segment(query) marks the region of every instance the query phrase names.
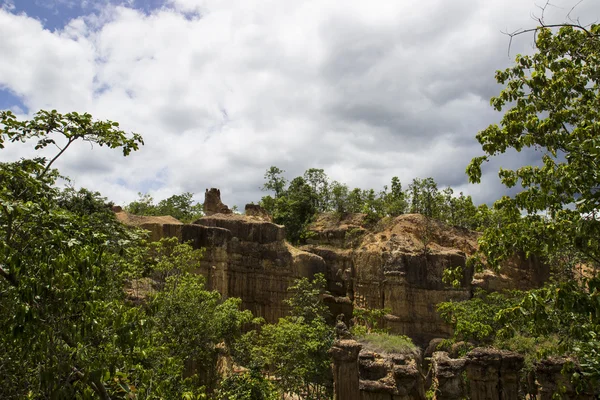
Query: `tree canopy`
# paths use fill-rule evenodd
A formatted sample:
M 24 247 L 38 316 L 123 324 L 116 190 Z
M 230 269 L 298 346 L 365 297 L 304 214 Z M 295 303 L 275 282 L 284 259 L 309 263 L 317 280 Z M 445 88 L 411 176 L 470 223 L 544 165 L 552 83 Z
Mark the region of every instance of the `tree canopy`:
M 349 213 L 364 213 L 368 223 L 375 223 L 385 217 L 394 217 L 407 213 L 420 213 L 430 218 L 437 219 L 458 227 L 473 229 L 481 229 L 490 219 L 491 211 L 485 206 L 478 208 L 474 205 L 471 197 L 460 192 L 457 196 L 450 187 L 440 190 L 433 178 L 413 179 L 407 190 L 402 190 L 402 185 L 398 177 L 391 177 L 390 186 L 385 185 L 382 190 L 354 188 L 350 189 L 346 184 L 335 181 L 331 182 L 323 169 L 309 168 L 304 174 L 289 181 L 281 175 L 286 172 L 272 165 L 265 173 L 266 182 L 262 189 L 274 191 L 274 197 L 270 195 L 264 196 L 260 202 L 261 206 L 272 214 L 275 222 L 286 226 L 287 239 L 293 243 L 302 242 L 308 237 L 307 228 L 317 213 L 330 212 L 337 214 L 340 218 Z
M 557 354 L 574 356 L 581 369 L 571 375 L 577 382 L 600 383 L 600 278 L 598 274 L 600 263 L 600 248 L 598 239 L 600 232 L 600 174 L 600 25 L 580 26 L 566 24 L 559 27 L 542 26 L 521 33 L 535 32 L 536 51 L 531 55 L 516 55 L 515 66 L 496 72 L 496 80 L 505 87 L 498 96 L 491 99 L 491 106 L 504 113 L 499 124 L 493 124 L 476 135 L 484 154 L 473 159 L 467 169 L 470 182 L 481 182 L 483 163 L 508 150 L 529 151 L 539 156 L 537 162 L 514 169 L 500 168 L 499 177 L 508 188 L 520 187 L 515 196 L 504 196 L 493 205 L 499 216 L 484 232 L 479 242 L 479 253 L 473 260 L 476 266 L 486 265 L 496 268 L 517 252 L 540 257 L 553 268 L 554 276 L 545 287 L 516 295 L 497 296 L 487 298 L 487 305 L 478 297 L 467 306 L 449 302 L 440 308 L 458 334 L 486 342 L 502 339 L 506 344 L 515 339 L 532 343 L 530 350 L 539 351 L 538 343 L 552 343 Z
M 201 398 L 213 382 L 210 378 L 216 368 L 210 362 L 216 355 L 218 342 L 231 343 L 240 333 L 241 326 L 251 318 L 250 312 L 240 312 L 238 299 L 222 300 L 220 294 L 205 290 L 202 277 L 186 272 L 197 263 L 201 252 L 172 239 L 148 245 L 142 232 L 127 229 L 118 222 L 105 199 L 87 190 L 60 189 L 55 186 L 59 172 L 51 167 L 74 141 L 81 140 L 122 149 L 125 156 L 142 144 L 140 135 L 123 133 L 112 121 L 94 121 L 89 114 L 47 112 L 42 110 L 30 121 L 18 121 L 11 112 L 1 112 L 0 148 L 11 142 L 37 140 L 36 149 L 42 149 L 52 144 L 57 146 L 57 154 L 49 159 L 41 157 L 0 164 L 0 324 L 0 397 L 5 398 Z M 149 282 L 141 296 L 133 290 L 142 281 Z

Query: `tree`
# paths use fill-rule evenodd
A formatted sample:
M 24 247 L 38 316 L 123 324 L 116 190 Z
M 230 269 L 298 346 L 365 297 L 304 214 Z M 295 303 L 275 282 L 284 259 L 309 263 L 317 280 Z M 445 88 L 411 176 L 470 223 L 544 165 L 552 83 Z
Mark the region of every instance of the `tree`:
M 126 331 L 135 312 L 124 313 L 121 306 L 123 277 L 119 258 L 114 255 L 123 250 L 123 243 L 133 238 L 118 227 L 111 212 L 95 194 L 71 191 L 60 192 L 53 186 L 59 172 L 50 168 L 74 141 L 82 140 L 113 148 L 121 147 L 126 156 L 142 142 L 139 135 L 128 136 L 111 121 L 93 121 L 89 114 L 38 112 L 31 121 L 18 121 L 12 113 L 5 111 L 1 113 L 0 149 L 7 142 L 37 140 L 36 149 L 42 149 L 53 143 L 59 150 L 50 160 L 42 157 L 0 164 L 0 259 L 0 291 L 2 298 L 0 309 L 0 346 L 2 373 L 2 397 L 21 396 L 29 390 L 35 390 L 34 395 L 46 395 L 50 397 L 72 397 L 75 392 L 92 392 L 101 398 L 109 398 L 101 371 L 107 364 L 110 353 L 124 355 L 125 349 L 136 336 L 122 337 L 119 346 L 107 339 L 119 330 Z
M 333 181 L 331 185 L 331 194 L 330 198 L 331 204 L 330 208 L 336 213 L 340 215 L 340 216 L 348 212 L 348 201 L 349 191 L 348 186 L 337 181 Z
M 441 204 L 443 203 L 443 199 L 438 190 L 437 185 L 432 177 L 423 179 L 415 178 L 409 186 L 410 200 L 410 213 L 419 213 L 428 217 L 438 219 L 440 218 Z
M 374 190 L 371 189 L 363 191 L 363 201 L 364 199 L 363 207 L 361 211 L 366 215 L 366 219 L 370 222 L 376 222 L 384 216 L 384 205 L 382 200 L 380 196 L 377 196 Z
M 193 204 L 193 193 L 187 192 L 178 195 L 173 195 L 166 199 L 162 200 L 156 205 L 153 199 L 149 194 L 138 193 L 139 199 L 125 206 L 125 210 L 136 215 L 146 215 L 150 216 L 165 215 L 169 215 L 185 223 L 189 223 L 194 221 L 203 215 L 203 205 L 199 203 Z
M 384 198 L 385 210 L 386 214 L 394 217 L 405 213 L 408 207 L 405 194 L 402 190 L 402 186 L 398 177 L 393 177 L 391 181 L 391 188 L 390 192 L 386 194 Z
M 508 322 L 518 324 L 525 320 L 536 321 L 532 334 L 545 335 L 553 333 L 560 335 L 563 351 L 572 353 L 578 357 L 586 379 L 600 381 L 600 304 L 597 300 L 600 287 L 600 279 L 597 272 L 600 261 L 600 223 L 598 216 L 600 201 L 600 76 L 600 25 L 586 27 L 569 24 L 554 27 L 544 26 L 541 19 L 542 26 L 519 33 L 536 31 L 536 52 L 532 55 L 517 55 L 514 66 L 496 73 L 496 80 L 506 87 L 490 102 L 495 109 L 504 113 L 499 125 L 493 124 L 476 136 L 485 154 L 473 159 L 467 169 L 470 181 L 478 184 L 482 176 L 482 163 L 512 148 L 518 152 L 529 148 L 539 156 L 538 162 L 515 169 L 500 169 L 499 176 L 503 184 L 510 188 L 520 185 L 521 191 L 511 197 L 505 196 L 494 204 L 495 209 L 501 211 L 500 223 L 485 230 L 480 242 L 480 257 L 474 261 L 479 265 L 484 258 L 489 265 L 497 268 L 518 250 L 544 257 L 556 269 L 570 269 L 582 264 L 592 268 L 592 273 L 577 280 L 559 281 L 525 295 L 521 303 L 502 312 Z
M 263 186 L 262 190 L 271 190 L 275 192 L 275 198 L 280 197 L 284 192 L 287 181 L 282 175 L 285 171 L 280 169 L 276 166 L 272 166 L 265 172 L 264 178 L 266 181 Z
M 125 229 L 116 219 L 105 199 L 90 191 L 69 189 L 61 191 L 55 185 L 59 172 L 51 168 L 68 147 L 77 139 L 115 148 L 121 147 L 126 155 L 142 142 L 138 135 L 129 136 L 117 129 L 117 123 L 95 121 L 87 114 L 62 114 L 41 111 L 30 121 L 19 121 L 9 112 L 1 112 L 0 148 L 9 142 L 37 139 L 37 149 L 57 143 L 58 154 L 49 159 L 41 157 L 0 164 L 0 307 L 0 398 L 134 398 L 181 398 L 184 394 L 203 395 L 198 373 L 185 374 L 189 356 L 214 354 L 216 343 L 233 341 L 248 315 L 238 309 L 239 302 L 234 299 L 221 301 L 218 294 L 204 290 L 199 277 L 186 275 L 184 265 L 199 255 L 187 245 L 175 245 L 165 252 L 162 244 L 148 245 L 139 231 Z M 155 282 L 158 292 L 137 302 L 129 299 L 125 288 L 141 278 L 149 279 L 158 273 L 159 282 Z M 174 330 L 179 335 L 174 342 L 170 335 Z M 151 258 L 147 253 L 151 250 L 156 251 Z
M 329 203 L 330 193 L 328 178 L 323 169 L 310 168 L 305 172 L 303 177 L 307 183 L 312 189 L 315 194 L 314 206 L 317 212 L 326 212 Z
M 311 221 L 316 212 L 315 205 L 316 195 L 312 189 L 302 177 L 296 177 L 290 183 L 289 187 L 286 192 L 275 200 L 273 214 L 274 222 L 285 225 L 287 238 L 291 243 L 297 243 L 305 239 L 306 228 Z M 264 197 L 261 204 L 265 204 Z
M 499 125 L 491 125 L 476 136 L 484 151 L 484 155 L 473 159 L 466 170 L 472 183 L 480 183 L 482 163 L 494 156 L 514 148 L 517 152 L 531 147 L 539 154 L 539 164 L 523 166 L 515 170 L 500 169 L 499 175 L 502 183 L 509 187 L 519 185 L 524 189 L 512 197 L 503 197 L 495 207 L 506 209 L 515 215 L 515 224 L 533 226 L 526 238 L 520 236 L 520 246 L 532 251 L 547 253 L 568 248 L 576 251 L 583 257 L 582 261 L 597 264 L 600 260 L 598 241 L 589 239 L 600 233 L 597 218 L 600 202 L 600 138 L 600 108 L 596 107 L 600 99 L 600 77 L 597 72 L 600 67 L 600 26 L 594 25 L 589 28 L 564 26 L 555 32 L 545 27 L 537 28 L 536 53 L 530 56 L 517 55 L 515 66 L 496 73 L 496 80 L 507 87 L 490 102 L 497 111 L 507 108 Z M 489 262 L 496 266 L 508 253 L 503 251 L 498 256 L 490 258 Z M 513 243 L 500 243 L 494 240 L 495 246 L 513 247 Z M 519 218 L 522 209 L 527 214 L 525 218 Z
M 138 134 L 134 133 L 129 136 L 123 131 L 118 129 L 119 123 L 111 121 L 94 121 L 89 113 L 80 114 L 75 112 L 60 115 L 56 110 L 48 111 L 41 110 L 35 114 L 32 120 L 24 121 L 19 121 L 11 111 L 0 111 L 0 123 L 3 127 L 0 131 L 0 149 L 4 148 L 4 143 L 7 139 L 11 142 L 24 142 L 32 138 L 37 138 L 36 150 L 42 149 L 50 145 L 57 147 L 58 151 L 49 161 L 44 158 L 35 159 L 44 167 L 36 174 L 40 177 L 48 173 L 54 163 L 68 148 L 74 142 L 80 140 L 95 144 L 112 148 L 121 148 L 125 157 L 132 151 L 136 151 L 143 142 L 142 137 Z
M 281 319 L 275 324 L 264 325 L 258 330 L 249 332 L 244 339 L 242 357 L 249 363 L 277 376 L 276 384 L 281 394 L 294 394 L 305 399 L 331 399 L 332 380 L 330 362 L 328 352 L 334 340 L 333 328 L 326 323 L 329 312 L 322 299 L 322 295 L 325 291 L 326 281 L 322 274 L 316 274 L 313 280 L 303 278 L 296 281 L 289 289 L 293 294 L 287 302 L 291 309 L 290 316 Z
M 132 202 L 125 206 L 125 210 L 130 213 L 136 215 L 152 216 L 161 215 L 158 210 L 156 205 L 154 204 L 154 200 L 151 195 L 147 193 L 145 194 L 138 192 L 138 200 Z
M 363 191 L 359 188 L 355 188 L 348 194 L 347 201 L 348 212 L 353 213 L 358 213 L 362 212 L 364 204 L 364 195 Z

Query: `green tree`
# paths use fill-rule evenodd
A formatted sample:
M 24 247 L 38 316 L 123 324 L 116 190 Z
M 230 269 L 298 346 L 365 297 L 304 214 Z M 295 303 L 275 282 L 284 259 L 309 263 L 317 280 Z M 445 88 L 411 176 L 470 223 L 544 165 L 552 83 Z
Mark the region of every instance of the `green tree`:
M 347 206 L 348 212 L 353 213 L 359 213 L 363 211 L 364 201 L 364 195 L 363 191 L 359 188 L 355 188 L 348 194 L 347 201 Z
M 138 193 L 139 199 L 125 206 L 125 210 L 132 214 L 139 215 L 153 216 L 164 215 L 169 215 L 185 223 L 190 223 L 203 216 L 203 205 L 199 203 L 193 204 L 193 193 L 187 192 L 178 195 L 173 195 L 166 199 L 159 201 L 158 204 L 154 204 L 154 199 L 148 194 Z
M 275 192 L 275 198 L 280 197 L 284 192 L 287 181 L 282 175 L 285 171 L 280 169 L 276 166 L 272 166 L 265 172 L 264 178 L 266 181 L 263 186 L 262 190 L 270 190 Z
M 440 216 L 443 199 L 442 195 L 438 191 L 437 185 L 433 178 L 427 178 L 423 179 L 415 178 L 409 186 L 410 200 L 410 213 L 418 213 L 431 218 L 439 219 Z
M 318 213 L 327 211 L 330 197 L 330 190 L 328 178 L 323 169 L 310 168 L 305 172 L 303 177 L 306 182 L 312 189 L 315 195 L 314 206 Z
M 203 205 L 199 203 L 193 204 L 193 193 L 187 192 L 178 195 L 173 195 L 166 199 L 162 200 L 158 203 L 157 208 L 161 215 L 169 215 L 185 223 L 190 223 L 197 219 L 203 215 Z
M 331 194 L 330 198 L 331 204 L 330 208 L 336 213 L 340 215 L 340 216 L 348 212 L 348 202 L 349 190 L 347 185 L 336 181 L 331 183 Z
M 370 222 L 376 222 L 384 216 L 384 204 L 380 196 L 378 196 L 373 189 L 363 191 L 363 199 L 364 199 L 362 211 L 366 216 L 367 220 Z
M 81 140 L 113 148 L 121 147 L 126 156 L 142 142 L 139 135 L 128 136 L 111 121 L 93 121 L 90 114 L 38 112 L 31 121 L 18 121 L 12 113 L 3 110 L 1 114 L 0 149 L 7 142 L 37 140 L 36 149 L 42 149 L 53 143 L 59 150 L 50 160 L 43 157 L 0 164 L 0 246 L 0 291 L 2 298 L 0 309 L 0 344 L 3 397 L 20 397 L 32 390 L 33 396 L 71 397 L 76 393 L 92 393 L 101 398 L 107 398 L 107 386 L 104 382 L 104 371 L 108 371 L 110 362 L 128 352 L 127 347 L 137 338 L 129 328 L 137 312 L 123 310 L 123 277 L 118 254 L 130 237 L 124 230 L 115 228 L 114 215 L 92 194 L 66 191 L 61 195 L 54 185 L 58 172 L 50 168 L 74 141 Z M 121 336 L 115 332 L 123 332 L 131 335 Z
M 386 214 L 394 217 L 405 213 L 408 207 L 408 205 L 405 194 L 402 189 L 402 186 L 398 177 L 393 177 L 391 181 L 391 189 L 389 193 L 386 193 L 384 198 L 385 212 Z
M 497 111 L 506 110 L 499 125 L 491 125 L 476 136 L 485 154 L 473 159 L 467 170 L 471 182 L 480 183 L 482 163 L 494 156 L 512 149 L 520 151 L 529 147 L 537 151 L 540 163 L 532 166 L 527 165 L 514 170 L 500 168 L 499 175 L 502 183 L 509 187 L 519 185 L 524 189 L 512 197 L 505 196 L 495 206 L 515 215 L 514 223 L 522 227 L 530 223 L 534 228 L 526 230 L 528 237 L 515 233 L 521 247 L 541 253 L 563 251 L 568 246 L 579 253 L 585 262 L 596 264 L 600 258 L 598 242 L 589 238 L 596 237 L 600 226 L 597 221 L 600 180 L 596 166 L 600 160 L 599 140 L 600 110 L 596 105 L 600 99 L 599 86 L 600 78 L 596 72 L 599 67 L 600 40 L 598 24 L 587 29 L 565 26 L 554 32 L 548 28 L 541 27 L 537 30 L 536 53 L 530 56 L 517 56 L 515 66 L 496 73 L 497 82 L 506 86 L 499 95 L 490 102 Z M 488 261 L 496 266 L 507 253 L 502 250 L 500 257 L 493 257 Z M 491 240 L 495 247 L 512 245 Z M 528 215 L 519 219 L 522 210 Z
M 161 215 L 159 211 L 154 203 L 154 200 L 151 195 L 147 193 L 145 194 L 138 192 L 138 199 L 132 202 L 125 206 L 125 210 L 130 213 L 135 215 L 154 216 Z
M 477 214 L 477 209 L 473 203 L 471 196 L 465 196 L 461 191 L 458 196 L 454 196 L 453 190 L 449 187 L 442 191 L 443 202 L 441 205 L 441 212 L 440 219 L 445 222 L 451 225 L 463 228 L 472 229 L 477 229 L 477 223 L 476 216 Z
M 317 211 L 314 205 L 316 196 L 310 185 L 301 177 L 297 177 L 290 182 L 289 187 L 285 193 L 276 199 L 273 215 L 274 221 L 279 224 L 285 225 L 287 238 L 290 242 L 295 243 L 305 240 L 306 228 L 311 221 Z
M 204 393 L 198 373 L 187 373 L 186 363 L 199 351 L 204 355 L 213 352 L 216 343 L 233 341 L 248 313 L 239 312 L 237 300 L 220 301 L 217 294 L 205 291 L 198 278 L 186 274 L 184 265 L 199 255 L 186 245 L 175 245 L 170 252 L 145 244 L 140 232 L 126 229 L 118 222 L 104 199 L 89 191 L 69 189 L 61 191 L 54 186 L 59 173 L 51 167 L 76 139 L 116 148 L 122 147 L 125 154 L 136 149 L 141 140 L 138 135 L 128 136 L 113 122 L 94 122 L 88 114 L 62 114 L 41 111 L 30 121 L 19 121 L 9 112 L 1 112 L 0 144 L 36 138 L 38 150 L 54 143 L 58 146 L 58 154 L 49 159 L 41 157 L 0 164 L 0 320 L 0 398 L 133 398 L 180 398 L 187 393 L 197 397 Z M 155 282 L 155 295 L 133 302 L 125 289 L 137 280 L 157 276 L 161 280 L 168 276 L 164 282 Z M 152 257 L 146 253 L 156 250 Z
M 319 319 L 325 321 L 331 316 L 328 308 L 323 301 L 323 296 L 326 292 L 327 281 L 322 273 L 318 273 L 310 280 L 306 278 L 301 278 L 296 280 L 293 285 L 288 288 L 292 295 L 285 303 L 290 306 L 291 310 L 290 314 L 294 317 L 301 317 L 304 321 L 311 322 Z
M 241 373 L 235 373 L 229 376 L 222 381 L 216 395 L 216 400 L 277 400 L 279 397 L 274 387 L 263 375 L 260 370 L 253 368 L 248 371 Z
M 518 151 L 531 148 L 539 157 L 538 162 L 515 169 L 500 169 L 499 178 L 508 187 L 520 186 L 521 190 L 512 197 L 506 196 L 495 203 L 495 209 L 502 212 L 501 224 L 486 229 L 480 242 L 480 252 L 490 266 L 498 268 L 502 262 L 520 250 L 541 256 L 553 264 L 554 269 L 569 269 L 578 264 L 584 264 L 593 269 L 593 276 L 553 283 L 546 288 L 530 292 L 518 306 L 506 310 L 505 314 L 515 316 L 519 313 L 527 319 L 540 322 L 539 334 L 560 333 L 564 351 L 578 355 L 586 378 L 600 381 L 600 342 L 597 334 L 600 330 L 600 304 L 597 300 L 600 286 L 597 270 L 600 259 L 598 210 L 600 198 L 600 107 L 600 25 L 585 27 L 566 24 L 556 30 L 543 26 L 528 31 L 536 31 L 536 52 L 532 55 L 517 55 L 514 66 L 496 73 L 496 80 L 506 87 L 490 102 L 495 109 L 504 113 L 499 125 L 493 124 L 476 135 L 485 154 L 473 159 L 467 169 L 470 181 L 478 184 L 482 176 L 482 163 L 511 149 Z

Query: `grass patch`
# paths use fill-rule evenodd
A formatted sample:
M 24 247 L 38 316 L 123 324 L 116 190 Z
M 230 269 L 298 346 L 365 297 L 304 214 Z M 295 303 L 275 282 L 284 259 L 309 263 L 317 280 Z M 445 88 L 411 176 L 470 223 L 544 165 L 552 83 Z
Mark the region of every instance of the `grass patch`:
M 375 333 L 365 333 L 357 335 L 356 339 L 363 344 L 363 348 L 371 351 L 383 353 L 418 354 L 418 349 L 409 337 L 402 335 L 397 335 L 381 332 Z

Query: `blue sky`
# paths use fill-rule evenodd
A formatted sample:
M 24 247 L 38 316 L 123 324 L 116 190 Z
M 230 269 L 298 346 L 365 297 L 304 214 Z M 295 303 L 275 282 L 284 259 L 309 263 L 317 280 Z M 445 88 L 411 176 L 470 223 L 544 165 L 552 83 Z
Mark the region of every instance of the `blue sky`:
M 498 168 L 536 162 L 530 153 L 510 154 L 486 165 L 481 185 L 469 185 L 464 171 L 471 158 L 482 153 L 474 135 L 501 117 L 489 106 L 489 99 L 502 89 L 494 80 L 495 71 L 510 66 L 516 53 L 532 53 L 533 37 L 525 35 L 514 40 L 508 57 L 508 37 L 501 33 L 535 25 L 534 17 L 540 12 L 535 0 L 394 0 L 305 0 L 287 1 L 265 0 L 0 0 L 0 109 L 12 109 L 26 119 L 39 109 L 88 112 L 96 118 L 118 121 L 124 130 L 143 134 L 144 148 L 126 158 L 116 152 L 83 144 L 69 149 L 55 165 L 77 185 L 95 190 L 119 204 L 133 201 L 141 190 L 159 200 L 178 193 L 193 192 L 201 202 L 205 188 L 220 187 L 224 203 L 243 209 L 244 204 L 261 199 L 264 172 L 273 164 L 284 170 L 289 180 L 312 168 L 323 168 L 331 179 L 346 183 L 351 187 L 379 190 L 397 175 L 406 188 L 413 178 L 434 177 L 441 189 L 447 186 L 474 196 L 475 202 L 491 202 L 504 192 L 497 179 Z M 563 22 L 571 7 L 577 5 L 571 16 L 586 24 L 600 19 L 600 1 L 553 0 L 543 16 L 550 23 Z M 24 147 L 8 146 L 0 156 L 12 159 L 32 152 Z
M 7 0 L 3 0 L 6 8 L 10 8 L 12 13 L 24 13 L 43 22 L 45 28 L 52 31 L 62 29 L 71 20 L 79 17 L 88 15 L 104 8 L 109 4 L 116 5 L 122 5 L 140 10 L 149 13 L 165 4 L 164 0 Z

